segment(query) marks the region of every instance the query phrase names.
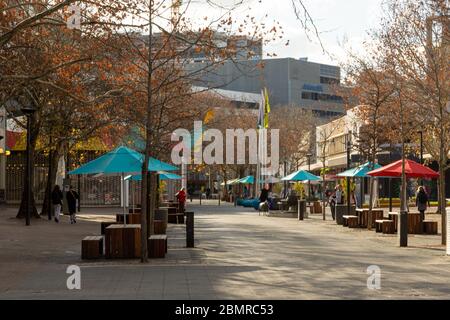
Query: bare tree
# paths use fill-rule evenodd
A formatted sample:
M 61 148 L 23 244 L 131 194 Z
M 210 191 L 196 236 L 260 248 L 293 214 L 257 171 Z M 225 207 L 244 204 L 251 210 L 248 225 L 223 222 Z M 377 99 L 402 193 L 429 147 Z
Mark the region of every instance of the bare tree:
M 445 172 L 450 168 L 448 164 L 450 149 L 450 113 L 447 107 L 450 95 L 449 53 L 450 47 L 450 30 L 449 3 L 445 0 L 416 1 L 410 0 L 392 1 L 388 0 L 385 6 L 385 14 L 382 24 L 382 28 L 377 34 L 377 38 L 381 45 L 383 50 L 389 53 L 390 61 L 409 94 L 406 103 L 414 108 L 417 125 L 423 128 L 427 150 L 439 164 L 438 195 L 439 211 L 442 216 L 442 243 L 446 244 L 446 221 L 445 208 L 446 204 L 445 191 Z

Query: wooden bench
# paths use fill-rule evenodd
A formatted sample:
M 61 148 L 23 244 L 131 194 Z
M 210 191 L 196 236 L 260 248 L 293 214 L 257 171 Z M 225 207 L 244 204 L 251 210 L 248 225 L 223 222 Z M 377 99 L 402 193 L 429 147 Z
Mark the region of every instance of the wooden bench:
M 384 220 L 386 219 L 381 220 L 379 219 L 375 221 L 375 225 L 376 231 L 377 233 L 390 234 L 394 234 L 395 232 L 395 228 L 394 221 L 390 220 Z
M 343 218 L 343 225 L 350 228 L 355 228 L 359 227 L 358 221 L 358 217 L 357 216 L 349 215 L 344 215 Z
M 117 224 L 117 222 L 101 222 L 101 235 L 105 235 L 105 229 L 111 225 Z
M 148 240 L 148 254 L 149 258 L 164 258 L 166 253 L 167 253 L 167 235 L 151 235 Z
M 102 257 L 103 253 L 103 236 L 86 236 L 82 241 L 82 259 L 97 259 Z
M 438 234 L 438 223 L 437 221 L 425 220 L 421 223 L 423 223 L 423 232 L 426 234 L 434 235 Z
M 183 224 L 184 224 L 184 213 L 169 213 L 168 216 L 168 223 Z

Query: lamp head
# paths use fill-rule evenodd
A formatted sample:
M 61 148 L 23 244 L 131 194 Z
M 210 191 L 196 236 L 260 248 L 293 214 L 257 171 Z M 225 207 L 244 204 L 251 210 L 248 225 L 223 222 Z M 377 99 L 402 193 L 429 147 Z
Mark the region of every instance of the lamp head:
M 25 106 L 21 108 L 22 113 L 26 116 L 29 117 L 33 115 L 36 111 L 36 109 L 34 107 L 30 106 Z

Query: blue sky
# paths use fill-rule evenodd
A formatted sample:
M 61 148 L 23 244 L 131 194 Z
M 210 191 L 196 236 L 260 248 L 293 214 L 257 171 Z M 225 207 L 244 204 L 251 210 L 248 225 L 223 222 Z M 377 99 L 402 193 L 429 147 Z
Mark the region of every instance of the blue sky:
M 333 64 L 337 64 L 345 60 L 346 54 L 345 50 L 351 47 L 354 51 L 361 52 L 363 40 L 368 38 L 367 31 L 378 26 L 381 13 L 381 6 L 382 0 L 303 0 L 321 33 L 321 38 L 325 49 L 334 56 L 325 55 L 316 39 L 309 40 L 296 17 L 292 5 L 292 0 L 244 0 L 244 4 L 233 12 L 234 17 L 242 21 L 249 14 L 255 17 L 257 21 L 263 21 L 269 25 L 276 21 L 281 24 L 285 32 L 285 38 L 277 42 L 272 43 L 265 47 L 265 52 L 276 53 L 278 57 L 290 57 L 295 58 L 308 57 L 310 61 Z M 208 15 L 212 16 L 219 11 L 212 9 L 206 4 L 208 0 L 191 0 L 192 16 L 199 18 Z M 235 3 L 241 2 L 243 0 L 212 0 L 213 2 L 230 8 Z M 290 46 L 285 46 L 286 40 L 289 40 Z M 341 46 L 345 42 L 345 49 Z
M 291 0 L 262 0 L 261 6 L 261 10 L 264 10 L 281 23 L 284 29 L 286 39 L 289 39 L 290 46 L 285 46 L 285 42 L 271 44 L 267 48 L 268 51 L 276 52 L 279 57 L 291 57 L 295 58 L 304 57 L 308 57 L 310 61 L 336 64 L 345 60 L 346 54 L 345 50 L 350 48 L 358 52 L 362 50 L 362 42 L 368 38 L 367 31 L 378 26 L 381 13 L 381 4 L 382 0 L 304 0 L 321 34 L 322 41 L 326 50 L 330 52 L 334 57 L 324 54 L 316 39 L 308 40 L 303 29 L 293 13 Z

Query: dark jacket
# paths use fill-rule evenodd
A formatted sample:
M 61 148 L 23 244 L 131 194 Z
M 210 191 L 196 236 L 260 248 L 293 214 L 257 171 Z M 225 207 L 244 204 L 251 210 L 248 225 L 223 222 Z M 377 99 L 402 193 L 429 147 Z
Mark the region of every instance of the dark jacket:
M 70 214 L 72 214 L 76 212 L 76 200 L 80 198 L 79 197 L 78 193 L 72 190 L 68 192 L 66 194 L 69 211 Z
M 426 193 L 427 192 L 422 191 L 418 193 L 416 199 L 416 204 L 418 208 L 419 211 L 423 211 L 426 210 L 428 201 L 428 197 Z
M 52 204 L 55 205 L 62 205 L 63 194 L 61 190 L 55 190 L 57 189 L 53 190 L 51 196 L 52 200 Z
M 269 190 L 265 189 L 263 189 L 262 188 L 261 193 L 259 198 L 260 202 L 264 202 L 268 200 Z

